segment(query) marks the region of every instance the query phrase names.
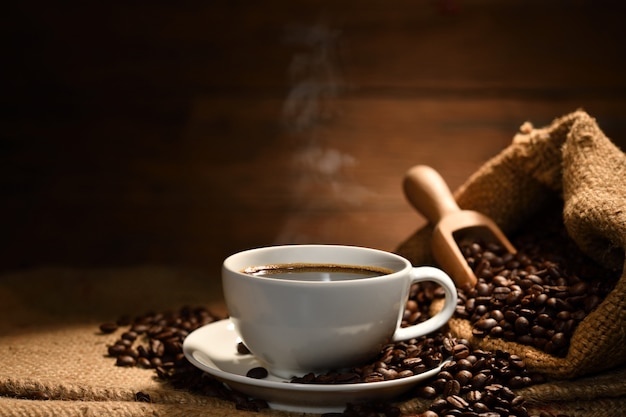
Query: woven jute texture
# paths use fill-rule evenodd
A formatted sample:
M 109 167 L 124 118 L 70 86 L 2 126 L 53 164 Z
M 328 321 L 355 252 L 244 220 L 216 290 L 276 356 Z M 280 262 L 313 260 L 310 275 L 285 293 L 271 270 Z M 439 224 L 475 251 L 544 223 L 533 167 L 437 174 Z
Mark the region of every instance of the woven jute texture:
M 509 146 L 474 173 L 454 194 L 460 208 L 479 211 L 491 217 L 507 233 L 513 233 L 524 225 L 532 215 L 540 214 L 549 201 L 559 198 L 563 203 L 563 221 L 568 234 L 583 252 L 602 266 L 623 273 L 614 289 L 597 308 L 583 320 L 573 335 L 567 357 L 559 358 L 527 346 L 490 337 L 482 339 L 473 337 L 471 324 L 467 320 L 454 319 L 449 323 L 455 335 L 468 339 L 476 347 L 493 351 L 501 349 L 524 357 L 529 368 L 555 378 L 571 378 L 616 367 L 626 361 L 626 276 L 624 272 L 624 253 L 626 245 L 626 155 L 606 137 L 594 119 L 582 110 L 557 118 L 547 127 L 536 129 L 526 123 Z M 428 225 L 414 234 L 397 248 L 397 252 L 418 264 L 433 263 L 429 247 L 432 228 Z

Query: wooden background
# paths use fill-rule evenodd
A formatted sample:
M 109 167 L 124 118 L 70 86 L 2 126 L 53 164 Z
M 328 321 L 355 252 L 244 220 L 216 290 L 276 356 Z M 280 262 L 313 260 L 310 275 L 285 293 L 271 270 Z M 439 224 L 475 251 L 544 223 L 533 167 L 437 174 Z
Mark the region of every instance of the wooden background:
M 220 262 L 228 254 L 248 247 L 281 243 L 345 243 L 391 250 L 425 222 L 405 201 L 400 184 L 405 171 L 414 164 L 427 163 L 440 171 L 453 189 L 509 143 L 523 121 L 540 126 L 581 107 L 595 117 L 607 135 L 626 150 L 626 38 L 624 5 L 618 1 L 469 0 L 387 1 L 262 1 L 47 2 L 35 1 L 12 2 L 0 18 L 4 38 L 0 157 L 0 270 L 53 266 L 98 268 L 139 265 L 160 265 L 197 268 L 218 274 Z

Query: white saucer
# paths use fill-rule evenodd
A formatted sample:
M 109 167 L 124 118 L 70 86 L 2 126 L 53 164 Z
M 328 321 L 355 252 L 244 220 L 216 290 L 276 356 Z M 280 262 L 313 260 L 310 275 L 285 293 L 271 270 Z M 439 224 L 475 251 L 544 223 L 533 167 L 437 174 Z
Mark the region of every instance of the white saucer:
M 348 403 L 367 402 L 378 400 L 389 400 L 406 392 L 414 385 L 437 374 L 443 365 L 418 375 L 383 382 L 327 385 L 293 383 L 270 374 L 266 379 L 256 379 L 245 376 L 251 368 L 263 366 L 252 354 L 244 355 L 237 353 L 237 343 L 241 341 L 232 323 L 228 318 L 204 326 L 194 331 L 185 338 L 183 345 L 184 354 L 193 365 L 210 374 L 226 384 L 232 389 L 258 399 L 266 400 L 272 409 L 310 413 L 342 412 Z

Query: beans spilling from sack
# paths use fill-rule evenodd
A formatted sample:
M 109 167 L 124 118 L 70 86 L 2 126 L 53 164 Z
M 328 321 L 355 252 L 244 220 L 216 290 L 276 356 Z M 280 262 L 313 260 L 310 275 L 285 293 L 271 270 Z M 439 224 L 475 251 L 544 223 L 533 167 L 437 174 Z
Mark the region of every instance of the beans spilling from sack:
M 491 336 L 534 347 L 554 356 L 564 357 L 567 353 L 571 338 L 578 324 L 598 306 L 615 285 L 620 275 L 619 271 L 611 271 L 595 263 L 583 254 L 565 232 L 560 219 L 548 216 L 537 226 L 528 228 L 533 232 L 518 237 L 515 244 L 518 249 L 516 254 L 509 253 L 499 244 L 468 240 L 458 242 L 462 252 L 478 279 L 474 288 L 460 288 L 456 316 L 470 320 L 473 325 L 473 335 L 479 337 Z
M 473 350 L 465 340 L 448 339 L 454 344 L 447 349 L 452 359 L 443 366 L 441 371 L 432 379 L 419 386 L 415 392 L 418 397 L 434 400 L 427 411 L 420 415 L 424 417 L 463 415 L 468 417 L 477 416 L 506 416 L 527 417 L 531 416 L 525 405 L 525 399 L 512 390 L 544 382 L 545 378 L 539 374 L 529 374 L 522 358 L 503 351 L 490 352 L 479 350 Z

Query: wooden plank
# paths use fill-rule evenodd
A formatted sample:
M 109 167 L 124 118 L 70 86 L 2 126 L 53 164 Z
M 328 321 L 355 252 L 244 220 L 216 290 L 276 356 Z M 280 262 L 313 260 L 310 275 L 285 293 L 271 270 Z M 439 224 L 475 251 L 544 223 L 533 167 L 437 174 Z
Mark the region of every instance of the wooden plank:
M 542 127 L 553 118 L 577 109 L 578 100 L 553 102 L 488 99 L 466 100 L 337 98 L 332 102 L 337 116 L 302 133 L 281 130 L 281 100 L 198 98 L 180 135 L 174 153 L 164 138 L 157 140 L 158 126 L 145 131 L 154 133 L 132 143 L 126 151 L 116 152 L 116 145 L 98 155 L 96 166 L 65 159 L 47 184 L 41 183 L 39 188 L 19 191 L 1 207 L 3 218 L 13 219 L 3 227 L 9 246 L 0 256 L 1 264 L 8 266 L 55 263 L 88 265 L 148 263 L 185 264 L 216 270 L 226 254 L 248 247 L 278 243 L 339 243 L 372 246 L 390 250 L 411 234 L 424 221 L 405 201 L 401 188 L 402 175 L 415 163 L 428 163 L 440 171 L 454 189 L 485 162 L 509 144 L 518 127 L 527 119 Z M 622 118 L 625 102 L 587 101 L 589 113 L 608 123 L 606 133 L 626 139 L 626 128 Z M 20 158 L 24 173 L 43 168 L 36 165 L 45 163 L 44 155 L 31 159 L 36 154 L 25 148 Z M 1 180 L 7 187 L 14 183 L 28 184 L 34 180 L 17 177 Z M 93 125 L 91 135 L 97 135 L 98 125 Z M 100 141 L 112 132 L 104 129 Z

